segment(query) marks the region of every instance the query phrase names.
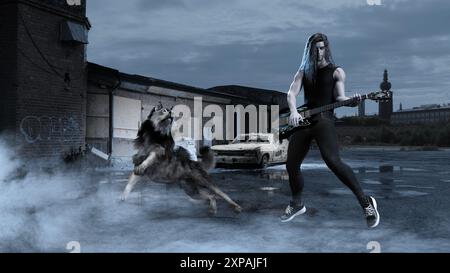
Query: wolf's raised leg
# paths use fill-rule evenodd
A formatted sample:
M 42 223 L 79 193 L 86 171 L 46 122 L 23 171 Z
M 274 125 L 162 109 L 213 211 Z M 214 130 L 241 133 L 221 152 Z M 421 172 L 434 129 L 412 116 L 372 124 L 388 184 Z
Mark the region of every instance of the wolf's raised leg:
M 199 193 L 202 198 L 204 199 L 208 199 L 209 201 L 209 213 L 214 215 L 215 214 L 217 213 L 217 205 L 215 197 L 211 194 L 204 190 L 200 189 L 199 188 Z
M 216 194 L 222 198 L 231 205 L 236 213 L 240 213 L 242 210 L 242 208 L 236 203 L 226 194 L 223 192 L 217 187 L 213 185 L 208 185 L 209 188 Z
M 147 158 L 138 166 L 137 165 L 134 169 L 134 174 L 137 175 L 143 175 L 145 171 L 155 160 L 157 155 L 156 152 L 151 152 Z
M 125 201 L 128 197 L 133 188 L 139 181 L 143 179 L 143 177 L 141 176 L 135 175 L 137 174 L 132 173 L 124 190 L 121 196 L 121 201 Z

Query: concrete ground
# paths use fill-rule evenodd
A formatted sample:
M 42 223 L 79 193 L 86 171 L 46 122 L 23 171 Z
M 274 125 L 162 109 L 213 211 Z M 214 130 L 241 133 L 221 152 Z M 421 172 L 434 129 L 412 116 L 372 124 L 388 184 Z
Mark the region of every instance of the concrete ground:
M 94 171 L 29 175 L 20 181 L 9 182 L 1 185 L 0 204 L 3 208 L 0 214 L 0 252 L 68 252 L 77 248 L 82 252 L 368 252 L 372 251 L 391 252 L 448 252 L 450 248 L 450 225 L 448 217 L 450 185 L 449 174 L 450 153 L 446 151 L 426 152 L 402 152 L 395 150 L 371 150 L 358 149 L 342 151 L 343 160 L 352 167 L 366 192 L 376 197 L 380 207 L 381 225 L 373 230 L 367 229 L 362 211 L 353 195 L 340 182 L 326 166 L 321 159 L 318 151 L 311 151 L 302 167 L 306 182 L 304 196 L 307 213 L 287 223 L 279 222 L 279 217 L 290 200 L 288 177 L 284 166 L 274 166 L 265 170 L 249 169 L 240 170 L 226 169 L 216 169 L 212 171 L 212 176 L 217 185 L 244 208 L 242 214 L 235 214 L 222 200 L 218 201 L 218 214 L 210 217 L 205 202 L 192 202 L 178 186 L 146 183 L 137 186 L 126 203 L 119 202 L 119 196 L 125 185 L 129 171 L 124 169 L 98 169 Z

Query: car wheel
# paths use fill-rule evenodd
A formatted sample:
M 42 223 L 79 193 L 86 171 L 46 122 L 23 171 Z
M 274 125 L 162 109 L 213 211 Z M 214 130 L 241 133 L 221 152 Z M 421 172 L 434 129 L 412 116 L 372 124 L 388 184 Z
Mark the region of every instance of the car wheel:
M 260 163 L 260 168 L 266 168 L 268 166 L 269 162 L 269 155 L 266 154 L 264 155 L 263 156 Z

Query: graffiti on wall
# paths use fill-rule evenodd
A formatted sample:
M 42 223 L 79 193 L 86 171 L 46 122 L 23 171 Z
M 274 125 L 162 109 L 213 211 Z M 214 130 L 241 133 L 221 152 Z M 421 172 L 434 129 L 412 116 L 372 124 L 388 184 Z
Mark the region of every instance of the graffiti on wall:
M 24 135 L 26 142 L 30 143 L 35 143 L 39 141 L 64 141 L 62 142 L 70 141 L 79 134 L 80 129 L 80 125 L 78 121 L 73 116 L 63 117 L 48 116 L 44 115 L 45 116 L 28 116 L 22 119 L 20 126 L 20 132 Z

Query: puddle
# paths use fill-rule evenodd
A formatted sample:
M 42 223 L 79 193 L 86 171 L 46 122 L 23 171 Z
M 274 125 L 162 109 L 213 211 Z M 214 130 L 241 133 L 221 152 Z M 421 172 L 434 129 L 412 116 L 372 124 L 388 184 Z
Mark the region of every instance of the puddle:
M 382 183 L 378 181 L 374 180 L 364 179 L 363 178 L 362 183 L 366 184 L 375 185 L 382 185 Z
M 264 187 L 260 188 L 260 190 L 265 191 L 274 192 L 272 191 L 279 190 L 279 188 L 271 187 Z
M 400 171 L 416 172 L 425 172 L 428 170 L 416 168 L 400 168 Z
M 259 176 L 262 178 L 272 180 L 284 180 L 288 181 L 289 180 L 289 176 L 287 172 L 288 171 L 279 171 L 277 172 L 263 173 Z
M 429 193 L 422 192 L 416 191 L 409 190 L 405 191 L 396 191 L 395 193 L 399 194 L 402 197 L 415 197 L 429 195 Z
M 343 195 L 353 195 L 353 193 L 349 190 L 351 189 L 334 189 L 327 191 L 332 194 Z
M 435 187 L 420 186 L 410 185 L 398 185 L 397 187 L 413 188 L 424 189 L 435 189 Z

